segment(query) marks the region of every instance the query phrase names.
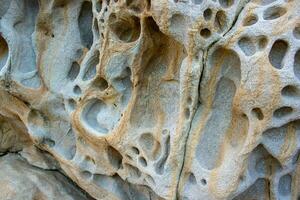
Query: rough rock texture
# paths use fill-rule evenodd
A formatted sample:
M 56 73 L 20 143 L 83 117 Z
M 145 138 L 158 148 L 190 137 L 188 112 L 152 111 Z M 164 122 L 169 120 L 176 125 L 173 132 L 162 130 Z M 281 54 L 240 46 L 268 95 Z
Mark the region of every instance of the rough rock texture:
M 300 168 L 298 159 L 300 151 L 300 0 L 101 0 L 0 0 L 0 154 L 0 199 L 84 199 L 157 200 L 161 199 L 208 200 L 297 199 L 300 191 Z

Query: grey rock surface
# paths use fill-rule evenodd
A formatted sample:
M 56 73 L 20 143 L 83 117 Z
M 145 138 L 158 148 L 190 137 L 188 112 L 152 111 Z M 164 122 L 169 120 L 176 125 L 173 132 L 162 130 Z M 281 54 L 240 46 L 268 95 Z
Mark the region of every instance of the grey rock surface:
M 151 200 L 155 199 L 210 200 L 299 199 L 300 105 L 300 0 L 294 0 L 0 0 L 0 181 L 1 199 L 88 199 Z M 26 179 L 29 183 L 24 185 Z

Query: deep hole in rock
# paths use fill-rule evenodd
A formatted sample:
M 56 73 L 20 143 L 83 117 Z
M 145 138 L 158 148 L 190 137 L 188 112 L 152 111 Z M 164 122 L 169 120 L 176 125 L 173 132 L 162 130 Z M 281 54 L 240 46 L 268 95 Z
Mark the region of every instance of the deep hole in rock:
M 202 185 L 206 185 L 207 183 L 206 179 L 201 179 L 201 183 Z
M 295 76 L 299 79 L 297 80 L 300 80 L 300 48 L 296 53 L 294 57 L 294 64 L 293 69 L 294 67 L 294 72 Z
M 250 26 L 255 24 L 256 22 L 257 24 L 258 19 L 257 15 L 253 14 L 249 16 L 244 19 L 243 24 L 245 26 Z
M 143 167 L 147 167 L 147 162 L 145 158 L 143 157 L 139 157 L 139 162 Z
M 209 9 L 206 9 L 203 13 L 204 19 L 206 20 L 210 20 L 212 16 L 212 10 L 208 8 Z
M 190 173 L 188 174 L 189 178 L 189 182 L 192 184 L 197 184 L 196 178 L 195 177 L 193 173 Z
M 98 120 L 98 115 L 101 110 L 106 105 L 99 99 L 93 98 L 95 99 L 90 99 L 86 105 L 84 107 L 81 115 L 83 123 L 87 125 L 87 127 L 98 132 L 102 134 L 104 134 L 108 133 L 108 129 L 99 125 Z
M 188 119 L 189 119 L 190 115 L 190 109 L 188 108 L 186 108 L 184 114 L 185 114 L 185 118 Z
M 75 100 L 73 99 L 68 99 L 68 101 L 67 102 L 70 109 L 73 110 L 76 108 L 76 104 L 77 104 Z
M 147 4 L 150 3 L 145 0 L 126 0 L 126 6 L 131 10 L 137 13 L 138 13 L 142 12 L 146 7 L 147 9 L 149 5 Z
M 87 63 L 87 68 L 84 74 L 83 79 L 85 81 L 92 79 L 96 74 L 96 67 L 99 62 L 99 51 L 95 51 L 94 55 L 93 55 Z
M 165 169 L 165 165 L 169 156 L 170 152 L 170 135 L 166 135 L 168 136 L 165 136 L 164 142 L 163 146 L 164 144 L 164 151 L 162 152 L 162 156 L 160 160 L 157 162 L 155 170 L 158 174 L 163 174 Z
M 251 56 L 255 54 L 256 52 L 256 48 L 252 40 L 248 37 L 242 37 L 238 42 L 239 47 L 240 47 L 246 56 Z
M 132 179 L 134 180 L 139 178 L 141 176 L 141 172 L 138 168 L 126 163 L 125 165 L 124 163 L 124 168 L 127 169 L 128 173 L 128 176 Z
M 289 115 L 293 112 L 293 108 L 292 108 L 288 106 L 284 106 L 280 108 L 279 108 L 274 111 L 273 116 L 277 118 L 281 118 L 285 117 Z
M 70 69 L 68 73 L 68 76 L 69 80 L 74 81 L 77 77 L 80 71 L 80 67 L 78 63 L 77 62 L 73 62 Z
M 94 81 L 93 86 L 96 88 L 100 89 L 100 91 L 103 91 L 107 89 L 108 87 L 108 82 L 103 78 L 100 77 Z
M 282 40 L 276 40 L 272 46 L 268 57 L 270 62 L 274 68 L 279 69 L 283 68 L 283 61 L 288 49 L 288 43 L 286 41 Z
M 137 40 L 140 36 L 141 28 L 140 24 L 140 20 L 138 17 L 132 16 L 128 14 L 119 14 L 117 18 L 113 12 L 109 17 L 108 21 L 108 25 L 113 34 L 120 40 L 124 42 L 133 42 Z
M 234 4 L 234 0 L 219 0 L 219 3 L 222 7 L 227 8 L 233 5 Z
M 205 28 L 206 29 L 202 29 L 200 32 L 200 35 L 204 38 L 209 38 L 211 35 L 211 31 L 209 29 Z
M 268 38 L 265 36 L 261 36 L 261 37 L 258 42 L 258 48 L 261 50 L 265 49 L 268 43 Z
M 100 33 L 99 32 L 99 28 L 98 21 L 96 18 L 94 19 L 93 28 L 95 36 L 95 38 L 97 38 L 98 40 Z
M 0 35 L 0 71 L 3 68 L 7 61 L 8 55 L 8 45 L 4 38 Z
M 263 120 L 264 118 L 264 116 L 262 110 L 259 108 L 255 108 L 253 109 L 252 110 L 252 114 L 259 120 Z
M 149 183 L 147 184 L 154 185 L 155 185 L 155 181 L 154 180 L 150 175 L 146 175 L 145 180 Z
M 111 165 L 117 170 L 120 169 L 120 168 L 122 164 L 123 156 L 119 153 L 120 152 L 113 147 L 112 146 L 108 146 L 107 153 L 107 155 Z
M 80 95 L 82 91 L 81 92 L 81 88 L 77 85 L 76 85 L 73 90 L 76 95 Z
M 152 133 L 143 133 L 139 139 L 139 142 L 140 146 L 145 154 L 146 157 L 150 159 L 155 159 L 160 155 L 161 151 L 161 146 L 159 142 L 155 139 Z
M 224 31 L 225 31 L 225 30 L 227 26 L 227 17 L 226 13 L 222 10 L 219 10 L 216 14 L 214 24 L 217 29 L 218 33 L 220 33 Z
M 292 85 L 288 85 L 286 86 L 281 90 L 281 94 L 286 97 L 295 97 L 299 95 L 299 92 L 297 87 Z
M 270 7 L 265 10 L 263 14 L 263 19 L 266 20 L 273 20 L 278 18 L 284 15 L 285 13 L 286 15 L 287 10 L 285 8 L 276 6 L 272 6 L 274 7 Z
M 131 147 L 132 152 L 137 155 L 140 153 L 139 149 L 135 147 Z
M 256 172 L 257 173 L 261 175 L 268 176 L 269 176 L 273 173 L 272 172 L 281 168 L 281 166 L 278 160 L 270 154 L 262 144 L 259 144 L 252 152 L 250 156 L 250 158 L 251 162 L 255 163 L 254 168 Z
M 89 49 L 92 45 L 93 41 L 92 24 L 93 22 L 92 3 L 87 1 L 86 1 L 84 1 L 81 8 L 78 20 L 78 23 L 81 41 L 82 41 L 83 45 Z
M 291 175 L 287 174 L 283 176 L 279 179 L 278 188 L 279 193 L 283 196 L 286 196 L 291 195 L 292 179 Z
M 102 8 L 102 0 L 97 0 L 95 6 L 96 6 L 96 10 L 98 13 L 101 12 Z
M 293 31 L 293 35 L 296 39 L 300 39 L 300 24 L 296 25 L 296 26 Z

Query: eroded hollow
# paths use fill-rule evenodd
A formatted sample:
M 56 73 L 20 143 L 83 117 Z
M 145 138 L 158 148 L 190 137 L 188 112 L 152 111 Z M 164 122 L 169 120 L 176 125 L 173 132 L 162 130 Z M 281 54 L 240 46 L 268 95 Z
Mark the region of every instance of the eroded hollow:
M 264 11 L 263 15 L 263 19 L 266 20 L 274 20 L 278 18 L 279 18 L 285 14 L 286 14 L 287 10 L 285 8 L 277 6 L 273 6 L 268 8 Z
M 212 16 L 212 10 L 208 8 L 209 9 L 207 9 L 203 12 L 203 16 L 205 20 L 210 20 Z
M 0 70 L 4 67 L 7 61 L 8 55 L 8 45 L 4 38 L 0 35 Z
M 99 62 L 99 51 L 95 51 L 93 56 L 91 57 L 90 58 L 86 64 L 86 67 L 85 72 L 82 79 L 85 81 L 89 80 L 95 77 L 96 73 L 96 67 Z
M 249 16 L 244 19 L 243 24 L 245 26 L 250 26 L 255 24 L 256 22 L 257 24 L 258 19 L 257 15 L 253 14 Z
M 251 111 L 254 116 L 259 120 L 263 120 L 264 119 L 264 115 L 261 109 L 259 108 L 255 108 Z
M 152 133 L 143 133 L 139 139 L 139 143 L 143 151 L 147 158 L 152 159 L 157 159 L 161 152 L 161 146 L 159 142 L 155 139 Z
M 101 100 L 97 99 L 91 99 L 85 106 L 82 112 L 82 120 L 88 129 L 95 130 L 93 131 L 99 132 L 100 136 L 102 134 L 106 134 L 108 131 L 108 129 L 99 125 L 98 120 L 98 115 L 105 105 Z
M 151 5 L 150 6 L 151 2 L 152 1 L 140 0 L 126 0 L 126 4 L 127 8 L 137 13 L 141 13 L 144 9 L 149 9 Z
M 278 185 L 278 189 L 279 193 L 283 196 L 286 196 L 291 195 L 292 182 L 292 178 L 291 175 L 287 174 L 283 176 L 282 176 L 279 181 Z
M 273 45 L 271 49 L 268 57 L 270 62 L 274 68 L 279 69 L 283 68 L 283 61 L 288 49 L 288 43 L 286 41 L 282 40 L 276 40 Z
M 238 42 L 238 44 L 239 46 L 246 56 L 251 56 L 255 54 L 256 50 L 255 44 L 253 42 L 249 37 L 242 37 Z
M 80 71 L 80 67 L 78 63 L 77 62 L 73 62 L 70 69 L 68 73 L 68 76 L 67 76 L 70 81 L 74 81 L 77 77 Z
M 280 108 L 279 108 L 274 111 L 273 116 L 276 118 L 281 118 L 285 117 L 289 115 L 293 112 L 293 108 L 292 108 L 288 106 L 284 106 Z
M 287 97 L 295 97 L 299 95 L 299 92 L 297 87 L 292 85 L 288 85 L 284 87 L 281 91 L 282 96 Z
M 200 32 L 200 35 L 204 38 L 209 38 L 211 35 L 211 31 L 209 29 L 205 28 L 206 29 L 202 29 Z
M 112 146 L 108 146 L 107 153 L 108 159 L 111 165 L 117 170 L 121 168 L 123 156 L 120 153 L 120 152 L 113 147 Z
M 108 87 L 108 82 L 103 78 L 100 77 L 93 82 L 93 87 L 98 88 L 96 89 L 100 89 L 100 91 L 103 91 L 107 89 Z
M 299 24 L 294 28 L 293 32 L 293 36 L 297 39 L 300 39 L 300 24 Z
M 214 51 L 210 57 L 209 62 L 212 71 L 216 70 L 220 71 L 218 73 L 223 76 L 219 80 L 215 80 L 214 87 L 215 92 L 214 97 L 212 101 L 212 110 L 209 119 L 205 125 L 205 126 L 196 150 L 197 159 L 202 167 L 209 169 L 213 169 L 219 164 L 218 161 L 220 158 L 222 150 L 220 147 L 226 135 L 228 130 L 235 129 L 231 127 L 233 123 L 231 122 L 232 118 L 232 111 L 234 99 L 239 82 L 241 78 L 241 63 L 240 59 L 238 55 L 235 51 L 228 49 L 223 48 L 219 48 Z M 244 122 L 240 122 L 241 126 L 238 128 L 246 127 L 246 122 L 242 121 Z
M 225 31 L 225 30 L 227 26 L 227 18 L 226 13 L 222 10 L 221 10 L 217 12 L 215 17 L 215 21 L 214 24 L 217 29 L 217 32 L 220 33 L 224 31 Z
M 226 8 L 230 7 L 234 4 L 234 0 L 219 0 L 219 4 L 223 7 Z
M 139 18 L 128 14 L 121 14 L 117 15 L 113 12 L 109 17 L 108 21 L 108 25 L 111 31 L 116 37 L 118 39 L 124 42 L 132 42 L 136 41 L 139 37 L 141 31 L 140 20 Z
M 300 50 L 298 50 L 295 55 L 294 58 L 294 64 L 293 69 L 294 67 L 294 72 L 295 76 L 299 79 L 297 80 L 300 80 Z
M 93 41 L 93 35 L 92 28 L 93 18 L 92 7 L 92 3 L 87 1 L 84 1 L 82 5 L 78 20 L 78 23 L 80 35 L 81 40 L 83 45 L 89 49 L 92 45 Z

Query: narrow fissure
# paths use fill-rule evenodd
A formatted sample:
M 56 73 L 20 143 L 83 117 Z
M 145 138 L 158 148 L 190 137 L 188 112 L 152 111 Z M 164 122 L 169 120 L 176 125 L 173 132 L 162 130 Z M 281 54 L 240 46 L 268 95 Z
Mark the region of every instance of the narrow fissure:
M 185 166 L 185 161 L 187 150 L 187 143 L 189 139 L 191 133 L 190 133 L 193 120 L 194 120 L 195 113 L 193 113 L 192 117 L 191 115 L 191 120 L 188 128 L 187 135 L 185 139 L 184 148 L 183 159 L 178 178 L 178 180 L 176 188 L 176 194 L 175 198 L 176 200 L 180 200 L 180 191 L 179 184 L 180 186 L 180 181 L 182 178 L 182 173 Z M 198 94 L 200 94 L 200 85 L 201 85 L 204 74 L 204 72 L 206 68 L 206 64 L 208 61 L 208 54 L 211 48 L 215 47 L 213 46 L 221 40 L 219 39 L 210 44 L 203 52 L 202 59 L 202 70 L 200 76 L 198 87 L 197 92 L 198 90 Z M 251 0 L 247 0 L 238 12 L 232 24 L 228 30 L 228 31 L 225 32 L 222 37 L 225 37 L 233 28 L 236 24 L 237 21 L 245 7 L 250 1 Z M 196 111 L 200 103 L 200 96 L 198 96 L 197 103 L 195 109 Z

